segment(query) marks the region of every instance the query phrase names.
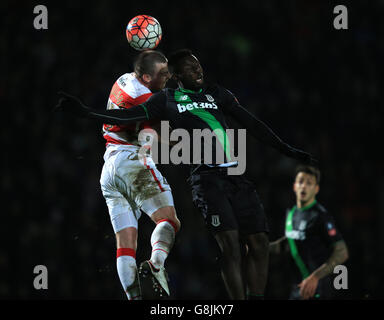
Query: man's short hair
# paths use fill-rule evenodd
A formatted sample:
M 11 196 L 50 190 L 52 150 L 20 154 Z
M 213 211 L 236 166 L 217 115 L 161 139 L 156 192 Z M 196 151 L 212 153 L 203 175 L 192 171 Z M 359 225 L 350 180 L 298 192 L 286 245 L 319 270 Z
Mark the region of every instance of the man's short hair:
M 167 63 L 167 59 L 164 54 L 158 51 L 152 50 L 145 50 L 140 53 L 136 58 L 134 62 L 134 70 L 136 74 L 140 77 L 146 74 L 153 76 L 155 72 L 155 67 L 156 63 Z
M 306 165 L 299 165 L 296 169 L 295 178 L 301 172 L 302 172 L 315 176 L 317 185 L 318 184 L 320 184 L 320 176 L 321 178 L 320 170 L 317 168 L 312 166 Z
M 171 73 L 179 73 L 179 72 L 181 69 L 183 60 L 187 57 L 188 57 L 194 54 L 192 52 L 190 49 L 181 49 L 171 53 L 168 57 L 168 65 Z

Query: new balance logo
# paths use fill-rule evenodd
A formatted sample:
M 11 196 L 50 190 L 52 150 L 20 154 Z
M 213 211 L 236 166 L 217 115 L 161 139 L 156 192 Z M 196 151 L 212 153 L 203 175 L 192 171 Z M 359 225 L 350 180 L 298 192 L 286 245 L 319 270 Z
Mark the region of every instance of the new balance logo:
M 187 111 L 187 110 L 190 111 L 194 109 L 218 109 L 217 105 L 214 103 L 208 103 L 202 102 L 198 103 L 196 102 L 192 102 L 194 103 L 184 104 L 177 104 L 178 109 L 180 113 Z

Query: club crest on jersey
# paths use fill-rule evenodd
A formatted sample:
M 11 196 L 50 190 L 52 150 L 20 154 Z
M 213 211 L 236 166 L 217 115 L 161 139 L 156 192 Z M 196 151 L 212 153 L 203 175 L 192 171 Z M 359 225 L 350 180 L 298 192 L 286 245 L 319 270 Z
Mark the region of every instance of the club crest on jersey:
M 220 223 L 221 225 L 220 220 L 218 215 L 212 215 L 211 218 L 211 222 L 212 226 L 216 227 L 220 225 Z
M 126 85 L 126 84 L 123 77 L 120 77 L 118 80 L 121 86 L 125 87 Z
M 209 102 L 214 102 L 214 98 L 210 95 L 209 94 L 205 94 L 206 97 Z
M 182 101 L 186 101 L 188 99 L 188 95 L 182 95 L 184 96 L 181 96 L 178 98 Z

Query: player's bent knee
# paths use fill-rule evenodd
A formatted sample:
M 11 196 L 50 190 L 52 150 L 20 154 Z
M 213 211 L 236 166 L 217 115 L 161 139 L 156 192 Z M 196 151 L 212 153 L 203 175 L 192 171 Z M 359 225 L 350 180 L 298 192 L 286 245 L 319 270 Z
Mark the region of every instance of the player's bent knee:
M 239 262 L 241 259 L 241 257 L 238 230 L 231 230 L 230 231 L 226 231 L 217 233 L 215 237 L 218 243 L 221 250 L 221 257 L 223 260 L 235 262 Z
M 177 217 L 175 208 L 172 206 L 168 206 L 159 209 L 152 214 L 151 218 L 156 224 L 163 220 L 167 220 L 168 221 L 172 224 L 175 229 L 175 231 L 179 231 L 181 224 L 180 220 Z
M 171 219 L 169 220 L 172 221 L 174 227 L 176 232 L 178 232 L 179 231 L 181 227 L 181 223 L 179 219 L 176 216 L 176 215 Z

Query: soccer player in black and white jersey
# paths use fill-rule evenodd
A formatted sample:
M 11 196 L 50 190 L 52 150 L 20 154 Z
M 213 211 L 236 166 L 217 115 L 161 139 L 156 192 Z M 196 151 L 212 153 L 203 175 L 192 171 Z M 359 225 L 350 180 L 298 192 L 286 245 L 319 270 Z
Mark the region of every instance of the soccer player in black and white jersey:
M 214 160 L 210 163 L 203 161 L 198 165 L 191 164 L 191 176 L 189 180 L 191 184 L 193 201 L 205 219 L 208 230 L 213 234 L 221 250 L 221 266 L 222 276 L 230 299 L 263 299 L 268 270 L 268 224 L 263 208 L 253 184 L 241 175 L 228 175 L 228 168 L 239 165 L 231 159 L 230 146 L 226 134 L 227 125 L 226 116 L 232 116 L 245 128 L 260 141 L 276 149 L 287 156 L 309 163 L 314 161 L 310 154 L 294 148 L 281 140 L 268 126 L 242 107 L 232 93 L 221 86 L 205 84 L 203 68 L 194 54 L 188 48 L 176 52 L 168 57 L 168 64 L 174 79 L 179 84 L 177 89 L 165 89 L 153 95 L 147 102 L 127 110 L 115 110 L 101 111 L 89 108 L 76 98 L 64 95 L 61 102 L 61 107 L 64 111 L 71 112 L 77 115 L 99 120 L 112 124 L 129 124 L 138 121 L 154 119 L 169 121 L 172 129 L 182 128 L 192 134 L 194 129 L 218 130 L 221 134 L 219 138 L 212 141 L 211 150 L 217 150 L 216 146 L 218 143 L 225 152 L 224 162 L 220 163 Z M 205 151 L 201 150 L 202 159 Z
M 296 198 L 296 205 L 287 211 L 285 227 L 285 236 L 275 241 L 270 243 L 270 251 L 277 254 L 286 251 L 290 251 L 296 267 L 294 278 L 289 299 L 293 300 L 320 299 L 331 299 L 335 297 L 335 292 L 331 278 L 335 266 L 342 264 L 348 259 L 348 250 L 340 232 L 336 227 L 332 215 L 315 199 L 320 189 L 320 172 L 316 167 L 301 165 L 296 169 L 296 173 L 293 188 Z

